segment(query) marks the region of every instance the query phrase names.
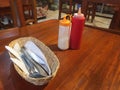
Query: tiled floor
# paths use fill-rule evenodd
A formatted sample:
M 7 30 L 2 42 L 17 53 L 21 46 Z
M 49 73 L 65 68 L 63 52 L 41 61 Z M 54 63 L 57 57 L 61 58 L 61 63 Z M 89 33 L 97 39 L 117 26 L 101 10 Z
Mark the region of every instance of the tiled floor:
M 86 21 L 86 23 L 84 24 L 95 26 L 104 28 L 108 28 L 110 24 L 111 20 L 112 19 L 100 17 L 96 16 L 92 24 L 90 21 Z M 40 22 L 52 19 L 58 19 L 58 10 L 52 11 L 53 10 L 48 10 L 47 14 L 48 12 L 46 19 L 41 19 L 37 22 Z M 65 14 L 66 13 L 62 13 L 62 18 Z M 109 17 L 112 17 L 110 14 Z M 108 15 L 107 14 L 107 16 L 108 16 Z
M 98 17 L 96 16 L 92 24 L 90 21 L 90 20 L 85 23 L 88 25 L 95 26 L 96 27 L 109 28 L 109 26 L 111 21 L 112 20 L 108 18 Z

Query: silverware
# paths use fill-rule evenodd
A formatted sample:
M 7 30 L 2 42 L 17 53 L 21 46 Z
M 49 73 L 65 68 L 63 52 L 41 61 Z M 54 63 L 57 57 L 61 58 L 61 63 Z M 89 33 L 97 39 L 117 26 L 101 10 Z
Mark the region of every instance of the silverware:
M 38 68 L 42 68 L 43 69 L 45 73 L 44 74 L 46 73 L 46 75 L 49 75 L 48 70 L 48 69 L 45 63 L 41 61 L 41 63 L 36 62 L 42 60 L 34 54 L 34 53 L 27 49 L 25 49 L 26 53 L 30 56 L 28 57 L 31 58 L 36 67 L 37 66 Z M 43 72 L 43 71 L 42 70 L 42 72 Z
M 21 50 L 25 56 L 26 58 L 30 63 L 31 64 L 33 64 L 29 66 L 32 67 L 34 66 L 37 71 L 42 75 L 40 76 L 48 76 L 47 72 L 45 71 L 43 67 L 34 60 L 28 53 L 24 47 L 22 47 Z
M 40 75 L 40 73 L 36 71 L 33 65 L 23 53 L 21 56 L 21 57 L 29 73 L 29 76 L 33 78 L 39 78 L 44 76 Z
M 25 55 L 21 53 L 21 55 L 19 51 L 19 53 L 17 52 L 12 48 L 8 46 L 5 46 L 6 49 L 18 59 L 16 60 L 19 60 L 24 63 L 25 66 L 27 71 L 29 72 L 29 76 L 33 78 L 37 78 L 42 77 L 44 76 L 40 75 L 40 73 L 35 71 L 35 70 L 28 60 L 25 56 Z M 13 60 L 13 59 L 12 58 L 12 60 Z M 17 63 L 17 65 L 18 65 L 18 64 Z M 23 69 L 23 71 L 24 71 L 24 70 Z M 26 72 L 25 71 L 25 73 L 26 73 Z
M 27 41 L 24 46 L 26 51 L 28 52 L 28 53 L 38 65 L 42 65 L 40 66 L 49 74 L 47 75 L 51 75 L 51 70 L 48 63 L 46 58 L 44 54 L 40 48 L 33 42 L 31 41 Z
M 29 75 L 29 73 L 24 64 L 25 63 L 20 62 L 17 58 L 12 58 L 11 56 L 10 60 L 19 68 L 27 75 Z

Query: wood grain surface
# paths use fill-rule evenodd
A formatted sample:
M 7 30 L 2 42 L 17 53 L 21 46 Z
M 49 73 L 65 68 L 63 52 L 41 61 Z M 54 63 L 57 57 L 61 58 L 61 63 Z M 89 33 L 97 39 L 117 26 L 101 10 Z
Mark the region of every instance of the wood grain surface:
M 57 74 L 55 78 L 48 83 L 47 85 L 41 86 L 36 86 L 29 83 L 20 77 L 14 69 L 13 65 L 9 58 L 9 56 L 6 50 L 3 51 L 0 55 L 0 90 L 27 90 L 25 89 L 32 90 L 120 90 L 120 35 L 118 35 L 95 29 L 89 27 L 85 27 L 83 32 L 81 45 L 79 50 L 73 50 L 69 49 L 64 51 L 59 50 L 57 46 L 58 34 L 58 21 L 56 20 L 50 20 L 48 21 L 21 28 L 21 33 L 26 32 L 26 36 L 31 36 L 35 37 L 43 42 L 55 53 L 58 58 L 60 62 L 60 67 Z

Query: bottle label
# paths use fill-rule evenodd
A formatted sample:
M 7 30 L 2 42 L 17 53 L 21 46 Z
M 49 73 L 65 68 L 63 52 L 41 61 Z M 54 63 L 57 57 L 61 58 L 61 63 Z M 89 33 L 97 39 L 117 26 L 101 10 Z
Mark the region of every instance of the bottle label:
M 70 32 L 70 27 L 68 26 L 64 27 L 66 26 L 59 26 L 59 30 L 58 43 L 58 47 L 61 49 L 68 49 L 69 48 L 69 44 Z

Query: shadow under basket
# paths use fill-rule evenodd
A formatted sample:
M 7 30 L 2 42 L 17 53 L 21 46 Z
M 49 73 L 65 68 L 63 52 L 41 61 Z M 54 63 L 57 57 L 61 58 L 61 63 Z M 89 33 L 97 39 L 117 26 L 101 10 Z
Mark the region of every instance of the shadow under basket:
M 10 42 L 9 46 L 13 48 L 16 43 L 17 42 L 20 46 L 21 48 L 27 41 L 31 41 L 35 43 L 41 50 L 44 54 L 46 58 L 50 68 L 52 72 L 52 74 L 48 76 L 39 78 L 32 78 L 28 76 L 30 75 L 26 75 L 19 67 L 16 67 L 18 66 L 14 64 L 15 69 L 22 78 L 31 83 L 35 85 L 43 85 L 49 83 L 49 81 L 55 77 L 57 72 L 60 65 L 59 61 L 55 54 L 51 51 L 49 47 L 48 47 L 43 43 L 37 39 L 33 37 L 21 37 L 23 38 L 19 38 L 15 40 L 14 40 L 11 42 Z M 10 57 L 15 57 L 13 55 L 9 53 Z

